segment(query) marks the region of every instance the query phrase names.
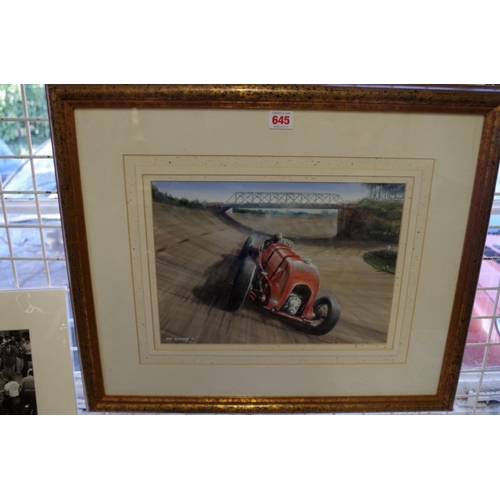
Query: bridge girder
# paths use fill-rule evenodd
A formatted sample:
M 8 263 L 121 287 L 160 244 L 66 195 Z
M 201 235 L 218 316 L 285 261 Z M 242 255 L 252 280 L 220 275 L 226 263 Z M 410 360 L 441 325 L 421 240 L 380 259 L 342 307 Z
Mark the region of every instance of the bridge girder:
M 344 203 L 340 195 L 332 193 L 313 193 L 291 192 L 235 192 L 222 206 L 223 209 L 236 208 L 273 208 L 316 209 L 337 209 L 343 207 Z

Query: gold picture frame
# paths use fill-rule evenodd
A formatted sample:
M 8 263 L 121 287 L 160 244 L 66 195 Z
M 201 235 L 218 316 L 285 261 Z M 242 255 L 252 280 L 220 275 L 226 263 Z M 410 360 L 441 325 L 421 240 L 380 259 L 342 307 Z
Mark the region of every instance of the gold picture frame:
M 48 85 L 48 93 L 59 190 L 75 320 L 89 409 L 95 411 L 213 412 L 261 413 L 448 410 L 453 404 L 494 191 L 500 153 L 500 92 L 495 88 L 439 86 L 157 85 Z M 288 179 L 292 182 L 346 181 L 351 173 L 354 168 L 359 182 L 409 178 L 405 206 L 411 209 L 405 234 L 414 238 L 406 247 L 400 277 L 405 281 L 401 312 L 390 313 L 396 335 L 389 345 L 377 344 L 378 354 L 370 353 L 366 345 L 328 345 L 309 350 L 276 344 L 263 346 L 158 345 L 140 333 L 156 320 L 151 312 L 153 299 L 142 281 L 147 274 L 151 246 L 146 235 L 152 217 L 146 215 L 152 183 L 162 180 L 196 182 Z M 269 111 L 293 112 L 293 129 L 274 129 L 269 126 Z M 148 355 L 161 350 L 161 359 Z M 344 346 L 350 357 L 342 358 Z

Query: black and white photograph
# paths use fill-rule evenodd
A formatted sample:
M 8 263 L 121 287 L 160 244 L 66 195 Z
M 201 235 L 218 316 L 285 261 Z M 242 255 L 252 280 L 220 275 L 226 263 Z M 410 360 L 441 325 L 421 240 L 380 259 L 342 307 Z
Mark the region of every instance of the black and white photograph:
M 35 388 L 35 377 L 32 359 L 32 350 L 29 330 L 8 330 L 0 332 L 0 415 L 38 415 Z

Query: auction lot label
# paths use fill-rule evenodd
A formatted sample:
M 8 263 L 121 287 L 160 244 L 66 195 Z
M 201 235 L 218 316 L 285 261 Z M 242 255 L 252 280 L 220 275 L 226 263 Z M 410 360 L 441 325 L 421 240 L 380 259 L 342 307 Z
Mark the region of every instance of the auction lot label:
M 270 111 L 269 116 L 269 129 L 293 129 L 293 111 Z

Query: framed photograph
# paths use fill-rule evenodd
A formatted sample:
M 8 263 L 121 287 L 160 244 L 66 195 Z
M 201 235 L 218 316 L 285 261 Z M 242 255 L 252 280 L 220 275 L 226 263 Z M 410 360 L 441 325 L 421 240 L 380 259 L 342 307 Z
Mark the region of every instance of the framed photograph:
M 66 290 L 59 289 L 49 290 L 26 290 L 0 293 L 0 308 L 2 315 L 0 322 L 0 414 L 9 415 L 67 415 L 76 414 L 76 400 L 69 340 L 69 328 L 66 304 Z
M 48 93 L 75 319 L 89 409 L 103 411 L 228 412 L 305 412 L 449 410 L 453 405 L 497 174 L 499 155 L 500 92 L 490 88 L 409 86 L 277 86 L 255 85 L 203 86 L 176 85 L 86 86 L 49 85 Z

